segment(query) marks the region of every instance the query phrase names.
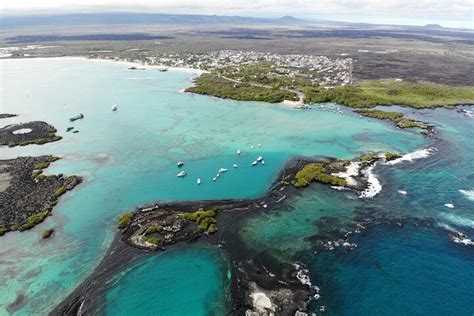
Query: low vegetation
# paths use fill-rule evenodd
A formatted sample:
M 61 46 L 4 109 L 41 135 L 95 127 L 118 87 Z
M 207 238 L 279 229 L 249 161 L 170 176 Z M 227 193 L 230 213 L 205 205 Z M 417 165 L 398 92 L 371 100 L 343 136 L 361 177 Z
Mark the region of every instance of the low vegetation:
M 18 230 L 21 231 L 28 230 L 32 228 L 45 220 L 50 214 L 51 213 L 47 210 L 44 210 L 44 211 L 37 213 L 33 215 L 28 218 L 26 223 L 18 227 Z
M 358 159 L 361 161 L 368 162 L 373 160 L 379 157 L 377 156 L 379 155 L 371 154 L 366 154 L 362 156 Z
M 195 86 L 186 89 L 186 92 L 208 95 L 242 101 L 263 101 L 273 103 L 277 103 L 286 100 L 298 100 L 296 93 L 289 91 L 281 90 L 277 87 L 269 87 L 259 86 L 248 83 L 237 83 L 213 74 L 204 74 L 195 80 Z
M 198 226 L 198 230 L 203 232 L 206 231 L 210 233 L 213 233 L 217 231 L 217 219 L 216 221 L 217 209 L 213 209 L 205 210 L 201 208 L 194 212 L 181 214 L 181 217 L 190 221 L 196 222 Z
M 310 103 L 316 103 L 333 102 L 352 107 L 360 108 L 363 107 L 373 107 L 379 105 L 399 105 L 417 108 L 451 107 L 460 104 L 474 104 L 474 87 L 455 87 L 437 84 L 425 83 L 397 82 L 392 80 L 390 81 L 361 81 L 354 85 L 348 86 L 340 86 L 329 89 L 322 87 L 308 87 L 304 90 L 306 97 L 305 102 Z
M 49 228 L 51 229 L 46 229 L 43 231 L 42 238 L 45 239 L 49 238 L 54 232 L 54 228 Z
M 346 180 L 341 178 L 336 177 L 328 173 L 323 163 L 307 163 L 301 170 L 296 173 L 295 178 L 293 182 L 294 187 L 298 188 L 303 187 L 309 185 L 313 181 L 317 181 L 322 183 L 326 183 L 335 186 L 339 186 L 343 187 L 346 186 Z
M 394 123 L 398 127 L 403 129 L 408 128 L 418 127 L 422 129 L 426 129 L 426 124 L 406 117 L 402 113 L 396 112 L 389 112 L 380 110 L 372 109 L 359 109 L 355 111 L 364 116 L 377 119 L 388 120 Z
M 149 236 L 145 235 L 141 237 L 141 239 L 142 241 L 150 244 L 157 245 L 161 242 L 161 238 L 153 236 Z
M 132 213 L 126 212 L 128 213 L 123 213 L 119 215 L 118 222 L 117 226 L 118 226 L 119 229 L 123 229 L 127 228 L 132 221 L 133 216 Z
M 2 227 L 0 227 L 0 236 L 4 235 L 8 230 L 6 228 Z
M 66 192 L 67 192 L 67 188 L 63 186 L 60 187 L 53 192 L 53 197 L 57 199 L 58 198 Z
M 400 158 L 402 156 L 396 153 L 386 152 L 384 155 L 385 159 L 388 161 Z
M 156 233 L 161 232 L 163 228 L 163 226 L 159 225 L 152 225 L 146 229 L 144 233 L 144 235 L 150 235 Z

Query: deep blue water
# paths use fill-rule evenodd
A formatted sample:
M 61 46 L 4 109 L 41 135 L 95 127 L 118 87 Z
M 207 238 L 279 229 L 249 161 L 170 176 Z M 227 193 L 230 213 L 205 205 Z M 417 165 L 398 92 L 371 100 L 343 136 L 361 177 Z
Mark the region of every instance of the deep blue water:
M 240 235 L 248 247 L 272 253 L 276 259 L 291 262 L 298 260 L 307 264 L 315 283 L 321 288 L 321 299 L 312 303 L 316 310 L 323 304 L 328 314 L 367 315 L 394 314 L 473 315 L 473 246 L 456 245 L 448 236 L 448 231 L 459 231 L 474 239 L 474 120 L 456 111 L 442 109 L 417 111 L 395 107 L 411 116 L 436 124 L 439 133 L 432 138 L 424 138 L 417 131 L 399 130 L 388 123 L 360 118 L 347 109 L 341 115 L 316 109 L 309 111 L 296 111 L 283 106 L 252 102 L 239 102 L 185 94 L 179 91 L 191 83 L 191 74 L 172 71 L 165 73 L 153 71 L 129 72 L 122 64 L 74 59 L 52 59 L 48 60 L 5 60 L 0 62 L 1 72 L 0 112 L 19 113 L 20 117 L 4 120 L 1 124 L 32 120 L 44 120 L 57 127 L 64 139 L 56 143 L 12 149 L 0 148 L 0 158 L 8 158 L 23 155 L 55 154 L 63 157 L 47 171 L 82 175 L 86 182 L 62 198 L 52 217 L 31 232 L 8 234 L 0 238 L 0 314 L 14 313 L 24 315 L 47 313 L 90 273 L 104 255 L 115 231 L 115 218 L 120 212 L 157 200 L 172 200 L 256 197 L 265 192 L 286 160 L 295 155 L 353 158 L 367 151 L 394 151 L 404 154 L 424 149 L 431 149 L 426 157 L 389 166 L 380 164 L 373 170 L 382 185 L 382 191 L 372 199 L 361 199 L 353 192 L 336 190 L 316 184 L 287 200 L 280 209 L 253 215 L 244 226 Z M 113 278 L 104 303 L 106 314 L 117 315 L 136 312 L 162 315 L 224 313 L 229 297 L 228 263 L 223 252 L 205 247 L 177 249 L 150 257 L 126 267 Z M 344 255 L 340 251 L 314 254 L 312 236 L 345 227 L 359 217 L 361 213 L 385 220 L 412 218 L 430 220 L 430 228 L 381 226 L 352 238 L 359 248 Z M 80 131 L 79 135 L 63 133 L 70 124 L 66 118 L 81 112 L 86 113 L 86 119 L 74 124 Z M 216 183 L 210 182 L 217 169 L 237 162 L 240 169 L 230 172 Z M 41 229 L 53 225 L 58 229 L 56 235 L 46 243 L 41 241 Z M 189 178 L 176 179 L 177 160 L 185 160 Z M 259 155 L 264 155 L 267 163 L 263 168 L 252 168 L 249 163 Z M 24 302 L 13 309 L 8 306 L 21 296 Z M 121 107 L 115 114 L 111 112 L 110 105 L 116 103 Z M 197 176 L 204 178 L 203 186 L 194 185 Z M 240 158 L 235 155 L 237 147 L 245 152 Z M 453 204 L 455 208 L 446 208 L 445 203 Z M 250 149 L 260 143 L 262 148 Z

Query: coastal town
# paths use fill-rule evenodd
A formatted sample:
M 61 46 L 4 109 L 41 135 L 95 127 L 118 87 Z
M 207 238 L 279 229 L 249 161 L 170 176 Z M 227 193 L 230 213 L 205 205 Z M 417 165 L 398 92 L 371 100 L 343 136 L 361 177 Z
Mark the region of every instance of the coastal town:
M 224 50 L 201 54 L 165 54 L 154 57 L 150 56 L 144 58 L 145 63 L 151 65 L 160 65 L 172 67 L 181 67 L 198 69 L 210 71 L 228 68 L 236 68 L 238 72 L 240 67 L 264 62 L 270 64 L 273 70 L 271 75 L 278 76 L 284 75 L 290 78 L 302 77 L 311 81 L 312 85 L 316 86 L 323 85 L 346 85 L 352 83 L 352 59 L 343 57 L 337 58 L 330 58 L 326 56 L 308 55 L 301 55 L 297 54 L 285 55 L 252 51 L 240 51 Z M 134 61 L 143 62 L 143 60 L 131 60 Z

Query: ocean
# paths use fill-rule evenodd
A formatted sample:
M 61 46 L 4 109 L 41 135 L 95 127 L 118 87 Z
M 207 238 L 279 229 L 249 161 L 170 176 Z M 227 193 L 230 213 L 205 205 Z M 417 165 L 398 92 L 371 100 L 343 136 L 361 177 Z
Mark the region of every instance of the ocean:
M 378 164 L 372 171 L 383 189 L 372 198 L 361 199 L 355 192 L 336 190 L 317 184 L 290 198 L 278 209 L 249 216 L 240 235 L 249 248 L 269 252 L 282 261 L 301 262 L 309 269 L 313 284 L 320 287 L 320 298 L 310 304 L 318 314 L 323 305 L 327 314 L 388 314 L 407 315 L 415 313 L 444 314 L 448 307 L 452 315 L 472 314 L 474 306 L 469 298 L 473 290 L 473 246 L 456 244 L 448 236 L 449 231 L 459 231 L 474 238 L 474 219 L 472 193 L 474 189 L 474 160 L 473 119 L 455 111 L 442 109 L 417 111 L 395 107 L 411 116 L 436 124 L 439 133 L 431 138 L 424 137 L 415 130 L 399 130 L 385 122 L 361 118 L 346 108 L 331 104 L 300 112 L 281 104 L 233 101 L 183 93 L 196 74 L 183 71 L 129 70 L 121 63 L 73 58 L 0 60 L 0 113 L 16 113 L 18 117 L 0 120 L 1 125 L 42 119 L 56 127 L 63 140 L 45 145 L 0 149 L 0 159 L 31 155 L 53 154 L 62 158 L 45 171 L 83 176 L 85 182 L 61 198 L 51 217 L 31 231 L 9 233 L 0 238 L 0 314 L 30 315 L 48 313 L 87 277 L 105 254 L 116 232 L 117 214 L 156 201 L 259 197 L 266 192 L 287 160 L 295 156 L 353 158 L 369 151 L 389 151 L 407 154 L 427 150 L 428 154 L 392 165 Z M 161 311 L 160 315 L 225 314 L 229 301 L 229 264 L 223 251 L 209 246 L 196 245 L 189 248 L 170 249 L 127 266 L 112 279 L 101 312 L 112 315 Z M 351 251 L 314 252 L 314 236 L 330 238 L 332 230 L 347 226 L 364 216 L 371 216 L 374 222 L 387 222 L 364 230 L 353 238 L 358 247 Z M 176 161 L 184 161 L 187 178 L 177 178 Z M 42 229 L 55 227 L 55 237 L 45 241 L 41 239 Z M 398 226 L 392 224 L 404 218 L 427 224 Z M 211 181 L 221 166 L 230 169 L 217 182 Z M 265 166 L 252 167 L 251 162 L 259 156 L 265 157 Z M 70 123 L 68 118 L 83 112 L 85 119 Z M 67 126 L 74 126 L 80 133 L 66 133 Z M 439 298 L 443 296 L 449 303 L 440 305 Z M 116 112 L 111 111 L 112 104 L 120 106 Z M 198 177 L 204 182 L 199 186 L 195 185 Z M 455 205 L 452 209 L 445 207 L 446 202 Z

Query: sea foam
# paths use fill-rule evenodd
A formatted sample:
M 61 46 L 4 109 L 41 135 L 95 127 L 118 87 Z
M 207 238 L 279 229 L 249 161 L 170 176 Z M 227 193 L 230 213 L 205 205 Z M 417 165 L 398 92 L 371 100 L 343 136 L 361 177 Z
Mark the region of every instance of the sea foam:
M 472 201 L 474 201 L 474 190 L 461 190 L 463 189 L 459 190 L 459 192 L 463 194 L 466 198 Z
M 365 172 L 367 176 L 368 185 L 367 189 L 360 193 L 359 197 L 362 198 L 372 198 L 378 194 L 382 189 L 382 185 L 378 179 L 372 171 L 376 164 L 370 166 Z
M 453 224 L 460 226 L 474 228 L 474 220 L 469 218 L 463 217 L 450 213 L 441 213 L 441 216 Z
M 384 164 L 391 165 L 395 165 L 404 162 L 412 162 L 413 160 L 425 158 L 435 151 L 435 148 L 431 147 L 432 148 L 428 148 L 419 150 L 406 154 L 399 158 L 387 162 Z

